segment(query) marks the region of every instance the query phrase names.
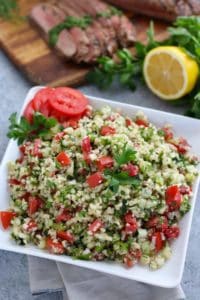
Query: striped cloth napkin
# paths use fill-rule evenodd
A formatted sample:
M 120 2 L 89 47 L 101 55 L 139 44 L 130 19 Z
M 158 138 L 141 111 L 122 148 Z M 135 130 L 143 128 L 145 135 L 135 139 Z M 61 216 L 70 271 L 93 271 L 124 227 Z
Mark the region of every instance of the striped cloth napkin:
M 34 257 L 28 257 L 29 265 L 30 287 L 33 295 L 48 294 L 47 299 L 66 300 L 152 300 L 178 300 L 185 299 L 185 296 L 181 286 L 169 289 L 152 286 L 134 281 L 113 276 L 87 269 L 43 259 Z

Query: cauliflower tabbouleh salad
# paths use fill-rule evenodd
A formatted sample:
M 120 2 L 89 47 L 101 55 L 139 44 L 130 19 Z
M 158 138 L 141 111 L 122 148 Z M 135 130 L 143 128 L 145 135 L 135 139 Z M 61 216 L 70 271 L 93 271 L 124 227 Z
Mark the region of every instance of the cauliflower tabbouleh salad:
M 14 162 L 9 163 L 10 210 L 6 212 L 1 212 L 3 225 L 6 229 L 11 224 L 11 236 L 19 245 L 33 244 L 54 254 L 64 254 L 80 259 L 99 261 L 105 260 L 121 262 L 130 267 L 138 263 L 149 266 L 152 270 L 162 267 L 171 254 L 170 243 L 179 236 L 180 230 L 178 225 L 179 221 L 190 208 L 190 199 L 192 195 L 192 186 L 198 174 L 196 167 L 198 162 L 197 158 L 188 153 L 189 146 L 186 140 L 182 138 L 175 138 L 170 127 L 157 128 L 139 111 L 134 118 L 127 117 L 107 106 L 97 110 L 93 110 L 86 101 L 84 108 L 84 113 L 76 119 L 74 114 L 65 114 L 70 122 L 65 121 L 65 128 L 59 132 L 60 128 L 57 124 L 50 129 L 51 135 L 27 138 L 20 147 L 21 157 Z M 26 111 L 25 118 L 31 123 L 30 119 Z M 34 113 L 38 116 L 43 117 L 38 113 Z

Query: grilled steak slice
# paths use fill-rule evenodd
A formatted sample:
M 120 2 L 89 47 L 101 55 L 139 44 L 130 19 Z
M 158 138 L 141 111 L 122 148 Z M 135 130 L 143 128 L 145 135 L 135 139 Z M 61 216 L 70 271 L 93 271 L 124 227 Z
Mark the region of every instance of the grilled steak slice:
M 45 38 L 48 39 L 48 33 L 50 29 L 57 25 L 65 19 L 65 15 L 50 4 L 44 3 L 43 4 L 39 4 L 34 7 L 31 12 L 30 17 L 33 22 L 45 33 Z M 59 35 L 58 40 L 56 44 L 56 48 L 63 54 L 68 58 L 70 58 L 74 56 L 76 52 L 77 49 L 73 39 L 71 35 L 67 30 L 63 30 Z
M 111 3 L 127 10 L 157 18 L 164 19 L 168 21 L 174 21 L 177 16 L 181 16 L 200 15 L 200 1 L 198 0 L 187 0 L 189 1 L 183 0 L 139 0 L 141 1 L 135 0 L 107 0 L 107 2 Z
M 135 32 L 134 27 L 130 20 L 124 15 L 120 16 L 119 16 L 114 15 L 109 18 L 105 18 L 103 17 L 99 18 L 99 21 L 105 26 L 111 30 L 110 35 L 111 33 L 112 39 L 110 40 L 116 40 L 116 37 L 121 46 L 125 47 L 129 45 L 135 41 Z M 94 0 L 91 2 L 88 0 L 81 0 L 82 6 L 84 2 L 86 7 L 88 6 L 90 2 L 90 9 L 93 9 L 96 14 L 104 12 L 109 11 L 110 7 L 104 3 L 97 0 Z
M 88 54 L 90 45 L 90 41 L 85 31 L 78 27 L 74 27 L 70 29 L 69 30 L 73 38 L 77 48 L 77 51 L 75 57 L 75 61 L 76 59 L 78 63 L 79 62 L 82 60 L 82 57 Z M 59 0 L 61 1 L 56 1 L 55 4 L 60 10 L 60 11 L 64 12 L 66 18 L 68 16 L 81 17 L 81 14 L 77 12 L 77 11 L 66 5 L 65 1 Z

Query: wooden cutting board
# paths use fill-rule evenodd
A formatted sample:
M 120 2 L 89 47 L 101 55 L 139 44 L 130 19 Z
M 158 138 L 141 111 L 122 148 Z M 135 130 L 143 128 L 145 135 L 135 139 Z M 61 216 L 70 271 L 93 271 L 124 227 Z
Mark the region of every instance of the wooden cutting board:
M 43 84 L 52 86 L 69 85 L 75 86 L 83 83 L 85 76 L 90 69 L 90 67 L 83 65 L 78 65 L 66 61 L 63 57 L 59 57 L 56 52 L 48 46 L 48 44 L 43 40 L 38 31 L 34 26 L 30 24 L 27 17 L 27 20 L 16 23 L 7 22 L 7 21 L 0 20 L 0 45 L 5 52 L 16 66 L 25 74 L 32 83 L 37 84 Z M 137 34 L 137 39 L 143 42 L 146 40 L 146 29 L 148 28 L 150 19 L 136 16 L 132 19 L 136 26 Z M 19 0 L 20 11 L 22 16 L 27 16 L 33 6 L 42 0 Z M 159 21 L 155 21 L 155 30 L 157 39 L 161 40 L 166 37 L 166 24 Z

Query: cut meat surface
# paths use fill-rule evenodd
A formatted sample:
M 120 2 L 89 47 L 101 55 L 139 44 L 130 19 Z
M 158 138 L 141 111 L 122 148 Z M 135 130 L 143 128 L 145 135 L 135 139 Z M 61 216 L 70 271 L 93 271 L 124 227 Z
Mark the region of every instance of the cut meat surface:
M 65 15 L 61 12 L 61 13 L 51 5 L 46 3 L 42 4 L 40 4 L 36 6 L 32 9 L 31 14 L 30 16 L 32 21 L 42 30 L 45 35 L 45 36 L 48 40 L 48 33 L 53 27 L 57 25 L 65 19 Z M 76 44 L 75 44 L 71 35 L 67 30 L 63 30 L 59 35 L 58 40 L 56 46 L 57 49 L 68 58 L 70 58 L 74 56 L 77 50 Z
M 168 21 L 172 21 L 176 19 L 177 16 L 183 16 L 200 15 L 200 1 L 198 0 L 187 0 L 189 1 L 181 0 L 139 0 L 141 1 L 135 0 L 108 0 L 106 1 L 110 3 L 133 12 L 139 13 L 145 15 L 150 16 L 161 19 L 164 19 Z
M 42 3 L 34 7 L 30 15 L 31 20 L 39 27 L 46 39 L 48 39 L 49 31 L 66 20 L 67 17 L 72 17 L 80 19 L 86 16 L 90 16 L 92 18 L 92 22 L 83 28 L 77 25 L 67 29 L 61 29 L 60 33 L 55 31 L 54 30 L 55 38 L 58 38 L 55 47 L 65 56 L 69 59 L 71 59 L 78 63 L 84 62 L 85 63 L 95 63 L 98 58 L 103 55 L 112 55 L 121 47 L 126 47 L 134 43 L 135 39 L 135 34 L 134 27 L 130 20 L 125 15 L 121 15 L 116 14 L 111 11 L 111 6 L 99 0 L 73 0 L 75 1 L 67 0 L 49 0 L 49 2 Z

